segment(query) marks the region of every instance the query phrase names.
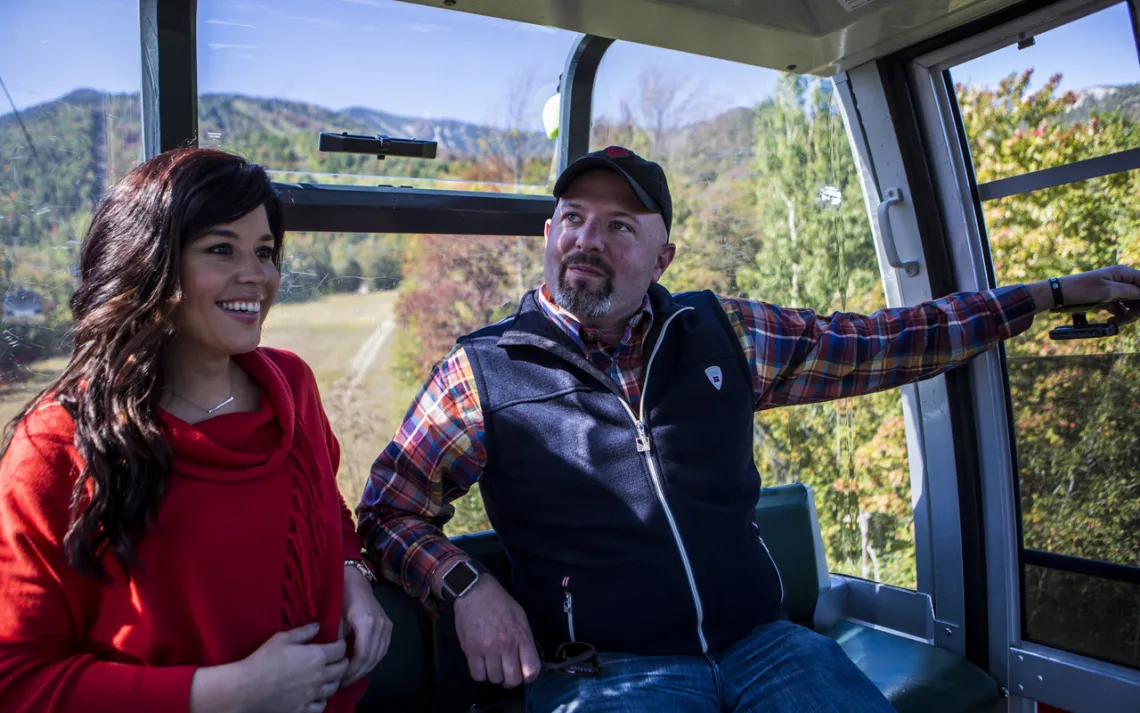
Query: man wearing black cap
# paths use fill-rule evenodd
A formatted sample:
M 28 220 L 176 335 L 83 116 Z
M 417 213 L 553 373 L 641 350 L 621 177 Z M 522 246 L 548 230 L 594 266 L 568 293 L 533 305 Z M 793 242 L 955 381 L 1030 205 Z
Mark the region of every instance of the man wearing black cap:
M 890 712 L 893 708 L 834 642 L 782 617 L 783 585 L 753 520 L 761 482 L 752 459 L 754 411 L 869 393 L 940 373 L 1030 326 L 1034 314 L 1056 305 L 1128 300 L 1115 308 L 1120 324 L 1140 317 L 1140 271 L 1118 266 L 1052 281 L 959 295 L 869 316 L 838 314 L 827 316 L 704 292 L 672 295 L 657 283 L 673 259 L 671 198 L 662 168 L 620 147 L 609 147 L 572 162 L 555 185 L 556 212 L 546 225 L 545 285 L 525 295 L 513 317 L 460 338 L 454 350 L 434 368 L 397 435 L 376 460 L 358 512 L 361 535 L 376 566 L 430 606 L 454 605 L 457 634 L 474 678 L 514 687 L 526 680 L 531 711 L 799 711 Z M 511 593 L 444 537 L 440 528 L 453 512 L 449 503 L 478 481 L 488 515 L 511 560 Z

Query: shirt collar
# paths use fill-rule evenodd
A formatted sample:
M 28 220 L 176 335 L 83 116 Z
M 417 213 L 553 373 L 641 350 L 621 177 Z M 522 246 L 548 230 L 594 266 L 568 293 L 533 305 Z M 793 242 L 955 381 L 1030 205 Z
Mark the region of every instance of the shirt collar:
M 577 343 L 587 350 L 601 348 L 601 332 L 584 326 L 572 313 L 557 305 L 544 284 L 538 292 L 538 302 L 545 315 Z M 626 346 L 635 334 L 640 336 L 643 327 L 647 328 L 652 324 L 653 311 L 648 292 L 643 298 L 641 306 L 632 316 L 627 324 L 619 346 Z

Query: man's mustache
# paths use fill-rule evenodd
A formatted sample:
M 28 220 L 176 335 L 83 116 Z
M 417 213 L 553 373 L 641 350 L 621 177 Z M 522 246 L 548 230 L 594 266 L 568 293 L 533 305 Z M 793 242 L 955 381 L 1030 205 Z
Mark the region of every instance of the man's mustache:
M 567 268 L 573 265 L 585 265 L 600 270 L 608 278 L 612 279 L 614 276 L 614 269 L 599 255 L 592 253 L 579 252 L 566 256 L 561 263 L 561 270 L 564 275 Z

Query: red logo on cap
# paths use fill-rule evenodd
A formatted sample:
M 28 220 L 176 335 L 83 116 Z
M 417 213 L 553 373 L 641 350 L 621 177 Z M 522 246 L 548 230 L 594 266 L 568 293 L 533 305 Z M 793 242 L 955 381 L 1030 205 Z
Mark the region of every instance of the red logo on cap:
M 611 158 L 619 158 L 628 156 L 632 153 L 624 148 L 617 146 L 609 146 L 604 151 L 607 156 Z

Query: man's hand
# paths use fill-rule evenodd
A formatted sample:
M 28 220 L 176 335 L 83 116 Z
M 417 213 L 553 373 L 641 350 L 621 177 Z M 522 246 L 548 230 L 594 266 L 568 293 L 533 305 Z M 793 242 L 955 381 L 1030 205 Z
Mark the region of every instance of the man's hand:
M 1140 270 L 1122 265 L 1109 267 L 1059 278 L 1065 305 L 1096 304 L 1106 304 L 1114 316 L 1109 320 L 1121 326 L 1140 319 Z M 1053 308 L 1054 302 L 1048 280 L 1028 285 L 1038 307 L 1038 313 Z
M 367 675 L 386 654 L 391 640 L 393 625 L 374 595 L 371 586 L 362 573 L 351 567 L 344 567 L 344 587 L 341 629 L 351 641 L 351 656 L 341 684 L 342 687 L 350 685 Z
M 459 642 L 466 656 L 472 678 L 477 681 L 489 681 L 510 688 L 535 681 L 540 671 L 540 663 L 530 627 L 523 609 L 493 577 L 484 574 L 470 591 L 454 603 L 455 623 Z

